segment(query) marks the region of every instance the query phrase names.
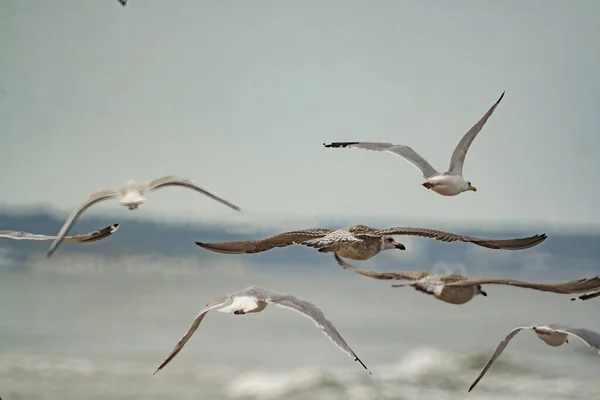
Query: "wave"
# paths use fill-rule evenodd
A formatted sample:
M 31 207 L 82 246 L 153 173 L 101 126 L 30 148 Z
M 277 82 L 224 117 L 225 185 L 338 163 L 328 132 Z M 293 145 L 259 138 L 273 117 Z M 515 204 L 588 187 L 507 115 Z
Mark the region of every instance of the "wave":
M 61 399 L 66 399 L 65 392 L 75 398 L 84 394 L 87 399 L 93 394 L 98 398 L 114 397 L 121 398 L 198 398 L 201 389 L 203 399 L 254 400 L 284 399 L 289 400 L 363 400 L 463 399 L 467 393 L 467 389 L 490 354 L 463 354 L 432 348 L 423 347 L 415 349 L 396 362 L 386 365 L 377 365 L 372 368 L 372 377 L 352 364 L 342 368 L 311 367 L 280 371 L 260 371 L 256 365 L 250 370 L 232 366 L 207 364 L 197 360 L 177 363 L 159 376 L 151 376 L 160 357 L 146 355 L 125 354 L 112 358 L 108 355 L 85 358 L 54 355 L 48 356 L 29 354 L 0 354 L 0 396 L 5 388 L 11 393 L 18 394 L 22 390 L 33 396 L 30 389 L 36 386 L 45 399 L 49 392 L 61 393 Z M 562 399 L 597 398 L 600 394 L 600 388 L 594 380 L 588 381 L 574 370 L 568 375 L 547 371 L 540 362 L 526 367 L 521 363 L 513 362 L 509 356 L 499 359 L 474 391 L 468 395 L 469 399 Z

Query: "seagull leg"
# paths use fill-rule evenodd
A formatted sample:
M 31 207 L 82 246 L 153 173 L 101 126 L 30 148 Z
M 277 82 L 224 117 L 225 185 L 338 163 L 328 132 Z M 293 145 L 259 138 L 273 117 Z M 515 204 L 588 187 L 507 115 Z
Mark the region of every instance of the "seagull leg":
M 425 188 L 430 189 L 431 189 L 437 185 L 435 184 L 430 182 L 426 182 L 422 184 Z
M 242 315 L 246 313 L 242 310 L 244 309 L 237 309 L 239 310 L 235 310 L 234 313 L 236 315 Z

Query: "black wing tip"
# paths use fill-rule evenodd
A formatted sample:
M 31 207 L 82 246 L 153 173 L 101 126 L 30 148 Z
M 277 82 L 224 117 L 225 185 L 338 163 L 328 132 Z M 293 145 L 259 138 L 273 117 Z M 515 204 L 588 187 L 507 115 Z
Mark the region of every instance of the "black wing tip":
M 370 371 L 369 370 L 365 364 L 355 355 L 355 360 L 353 361 L 359 362 L 367 372 L 371 375 L 372 375 L 372 372 Z
M 328 144 L 323 143 L 324 147 L 329 148 L 343 148 L 352 145 L 360 143 L 358 142 L 332 142 Z

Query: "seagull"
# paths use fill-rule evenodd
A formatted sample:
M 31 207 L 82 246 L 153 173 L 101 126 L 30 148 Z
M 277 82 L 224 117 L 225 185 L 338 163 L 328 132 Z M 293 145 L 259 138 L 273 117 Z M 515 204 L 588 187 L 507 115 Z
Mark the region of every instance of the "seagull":
M 509 332 L 505 338 L 497 347 L 495 351 L 468 390 L 469 393 L 482 378 L 491 366 L 494 361 L 501 355 L 505 348 L 513 337 L 522 330 L 526 329 L 531 330 L 543 341 L 548 345 L 553 347 L 557 347 L 569 342 L 568 335 L 571 335 L 579 339 L 588 346 L 600 351 L 600 334 L 590 330 L 582 328 L 572 328 L 566 325 L 554 324 L 549 324 L 545 326 L 536 326 L 518 327 Z
M 386 151 L 402 157 L 422 172 L 425 181 L 422 185 L 426 188 L 444 196 L 454 196 L 467 191 L 477 191 L 476 187 L 472 185 L 470 181 L 465 181 L 462 176 L 463 172 L 463 165 L 468 149 L 475 138 L 504 96 L 504 91 L 501 96 L 482 118 L 465 134 L 455 149 L 452 155 L 448 171 L 442 173 L 433 168 L 430 163 L 421 156 L 410 147 L 403 145 L 397 145 L 389 143 L 375 142 L 333 142 L 329 144 L 322 143 L 326 148 L 358 148 L 377 151 Z
M 359 359 L 334 326 L 316 305 L 288 294 L 280 293 L 256 286 L 251 286 L 235 292 L 222 295 L 214 299 L 205 306 L 196 317 L 188 330 L 173 349 L 169 355 L 157 369 L 153 375 L 163 368 L 180 352 L 187 342 L 198 328 L 201 322 L 209 311 L 214 310 L 225 313 L 232 313 L 238 315 L 261 312 L 271 303 L 283 308 L 295 311 L 311 319 L 335 345 L 364 367 L 367 372 L 371 373 L 363 362 Z
M 103 239 L 113 234 L 118 230 L 119 224 L 114 224 L 110 226 L 102 229 L 84 234 L 73 236 L 66 236 L 62 239 L 66 242 L 74 242 L 78 243 L 91 242 Z M 43 235 L 20 231 L 0 231 L 0 238 L 5 238 L 19 240 L 35 240 L 39 241 L 44 240 L 53 240 L 57 238 L 57 236 Z
M 334 230 L 319 228 L 286 232 L 262 240 L 222 242 L 210 243 L 194 242 L 199 246 L 212 251 L 225 254 L 249 254 L 263 252 L 276 247 L 282 247 L 297 244 L 318 249 L 319 252 L 337 252 L 340 256 L 356 260 L 367 260 L 385 250 L 392 249 L 405 250 L 405 246 L 395 241 L 392 236 L 408 235 L 429 238 L 444 242 L 465 242 L 492 249 L 513 250 L 525 249 L 538 245 L 548 237 L 544 234 L 523 238 L 501 240 L 471 237 L 432 229 L 407 227 L 395 227 L 387 229 L 377 229 L 362 225 L 355 225 L 350 227 Z
M 600 288 L 600 276 L 555 284 L 543 284 L 533 283 L 504 278 L 487 277 L 470 279 L 464 276 L 456 274 L 444 275 L 436 275 L 425 272 L 415 271 L 380 272 L 356 268 L 347 263 L 334 252 L 337 263 L 343 268 L 371 278 L 386 280 L 407 280 L 411 283 L 391 285 L 393 287 L 400 287 L 411 286 L 418 291 L 427 294 L 432 295 L 439 300 L 452 304 L 459 305 L 467 303 L 477 295 L 487 296 L 486 292 L 482 290 L 482 284 L 496 284 L 507 285 L 554 293 L 565 294 L 589 292 Z
M 154 191 L 161 188 L 172 186 L 178 186 L 188 188 L 203 194 L 237 211 L 241 210 L 239 207 L 218 196 L 207 189 L 203 188 L 192 181 L 175 176 L 169 175 L 154 180 L 148 183 L 141 183 L 131 180 L 127 181 L 124 187 L 117 189 L 110 189 L 94 193 L 79 207 L 72 213 L 63 226 L 47 252 L 47 257 L 50 257 L 55 251 L 69 230 L 83 212 L 93 205 L 102 201 L 113 199 L 119 199 L 119 203 L 131 210 L 135 210 L 146 200 L 144 196 L 147 192 Z

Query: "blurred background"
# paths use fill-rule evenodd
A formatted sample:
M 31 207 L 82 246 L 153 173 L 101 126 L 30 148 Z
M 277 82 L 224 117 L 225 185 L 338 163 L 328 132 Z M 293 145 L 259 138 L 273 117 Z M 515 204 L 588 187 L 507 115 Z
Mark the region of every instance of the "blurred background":
M 171 188 L 154 193 L 133 213 L 111 201 L 92 206 L 72 228 L 72 235 L 119 223 L 120 229 L 108 239 L 86 244 L 63 243 L 49 260 L 44 255 L 51 242 L 0 241 L 0 395 L 4 399 L 290 399 L 460 399 L 496 346 L 513 327 L 556 322 L 600 331 L 597 301 L 569 302 L 570 296 L 499 286 L 486 286 L 487 297 L 478 297 L 461 307 L 447 304 L 409 288 L 390 288 L 391 282 L 366 278 L 341 269 L 331 255 L 293 246 L 253 255 L 222 255 L 199 248 L 194 242 L 260 239 L 283 231 L 319 227 L 332 229 L 361 223 L 375 227 L 416 226 L 494 238 L 522 237 L 546 232 L 550 238 L 535 248 L 511 252 L 397 236 L 408 250 L 384 252 L 370 260 L 350 264 L 383 271 L 412 270 L 556 282 L 600 275 L 600 215 L 597 204 L 598 135 L 600 96 L 600 4 L 593 1 L 441 1 L 191 1 L 129 0 L 125 8 L 116 1 L 0 0 L 0 229 L 56 235 L 69 213 L 93 192 L 122 185 L 128 178 L 143 181 L 175 173 L 207 187 L 242 208 L 241 214 L 189 190 Z M 551 349 L 527 331 L 519 334 L 469 397 L 475 399 L 574 399 L 600 396 L 600 357 L 577 341 Z M 183 351 L 163 371 L 151 376 L 201 309 L 212 297 L 256 284 L 317 303 L 372 372 L 372 377 L 332 344 L 309 320 L 274 306 L 259 314 L 238 316 L 210 313 Z M 323 148 L 322 143 L 334 141 L 381 141 L 409 145 L 443 171 L 458 141 L 504 91 L 505 97 L 473 143 L 465 161 L 464 174 L 479 190 L 450 198 L 423 189 L 421 174 L 404 160 L 387 153 Z

